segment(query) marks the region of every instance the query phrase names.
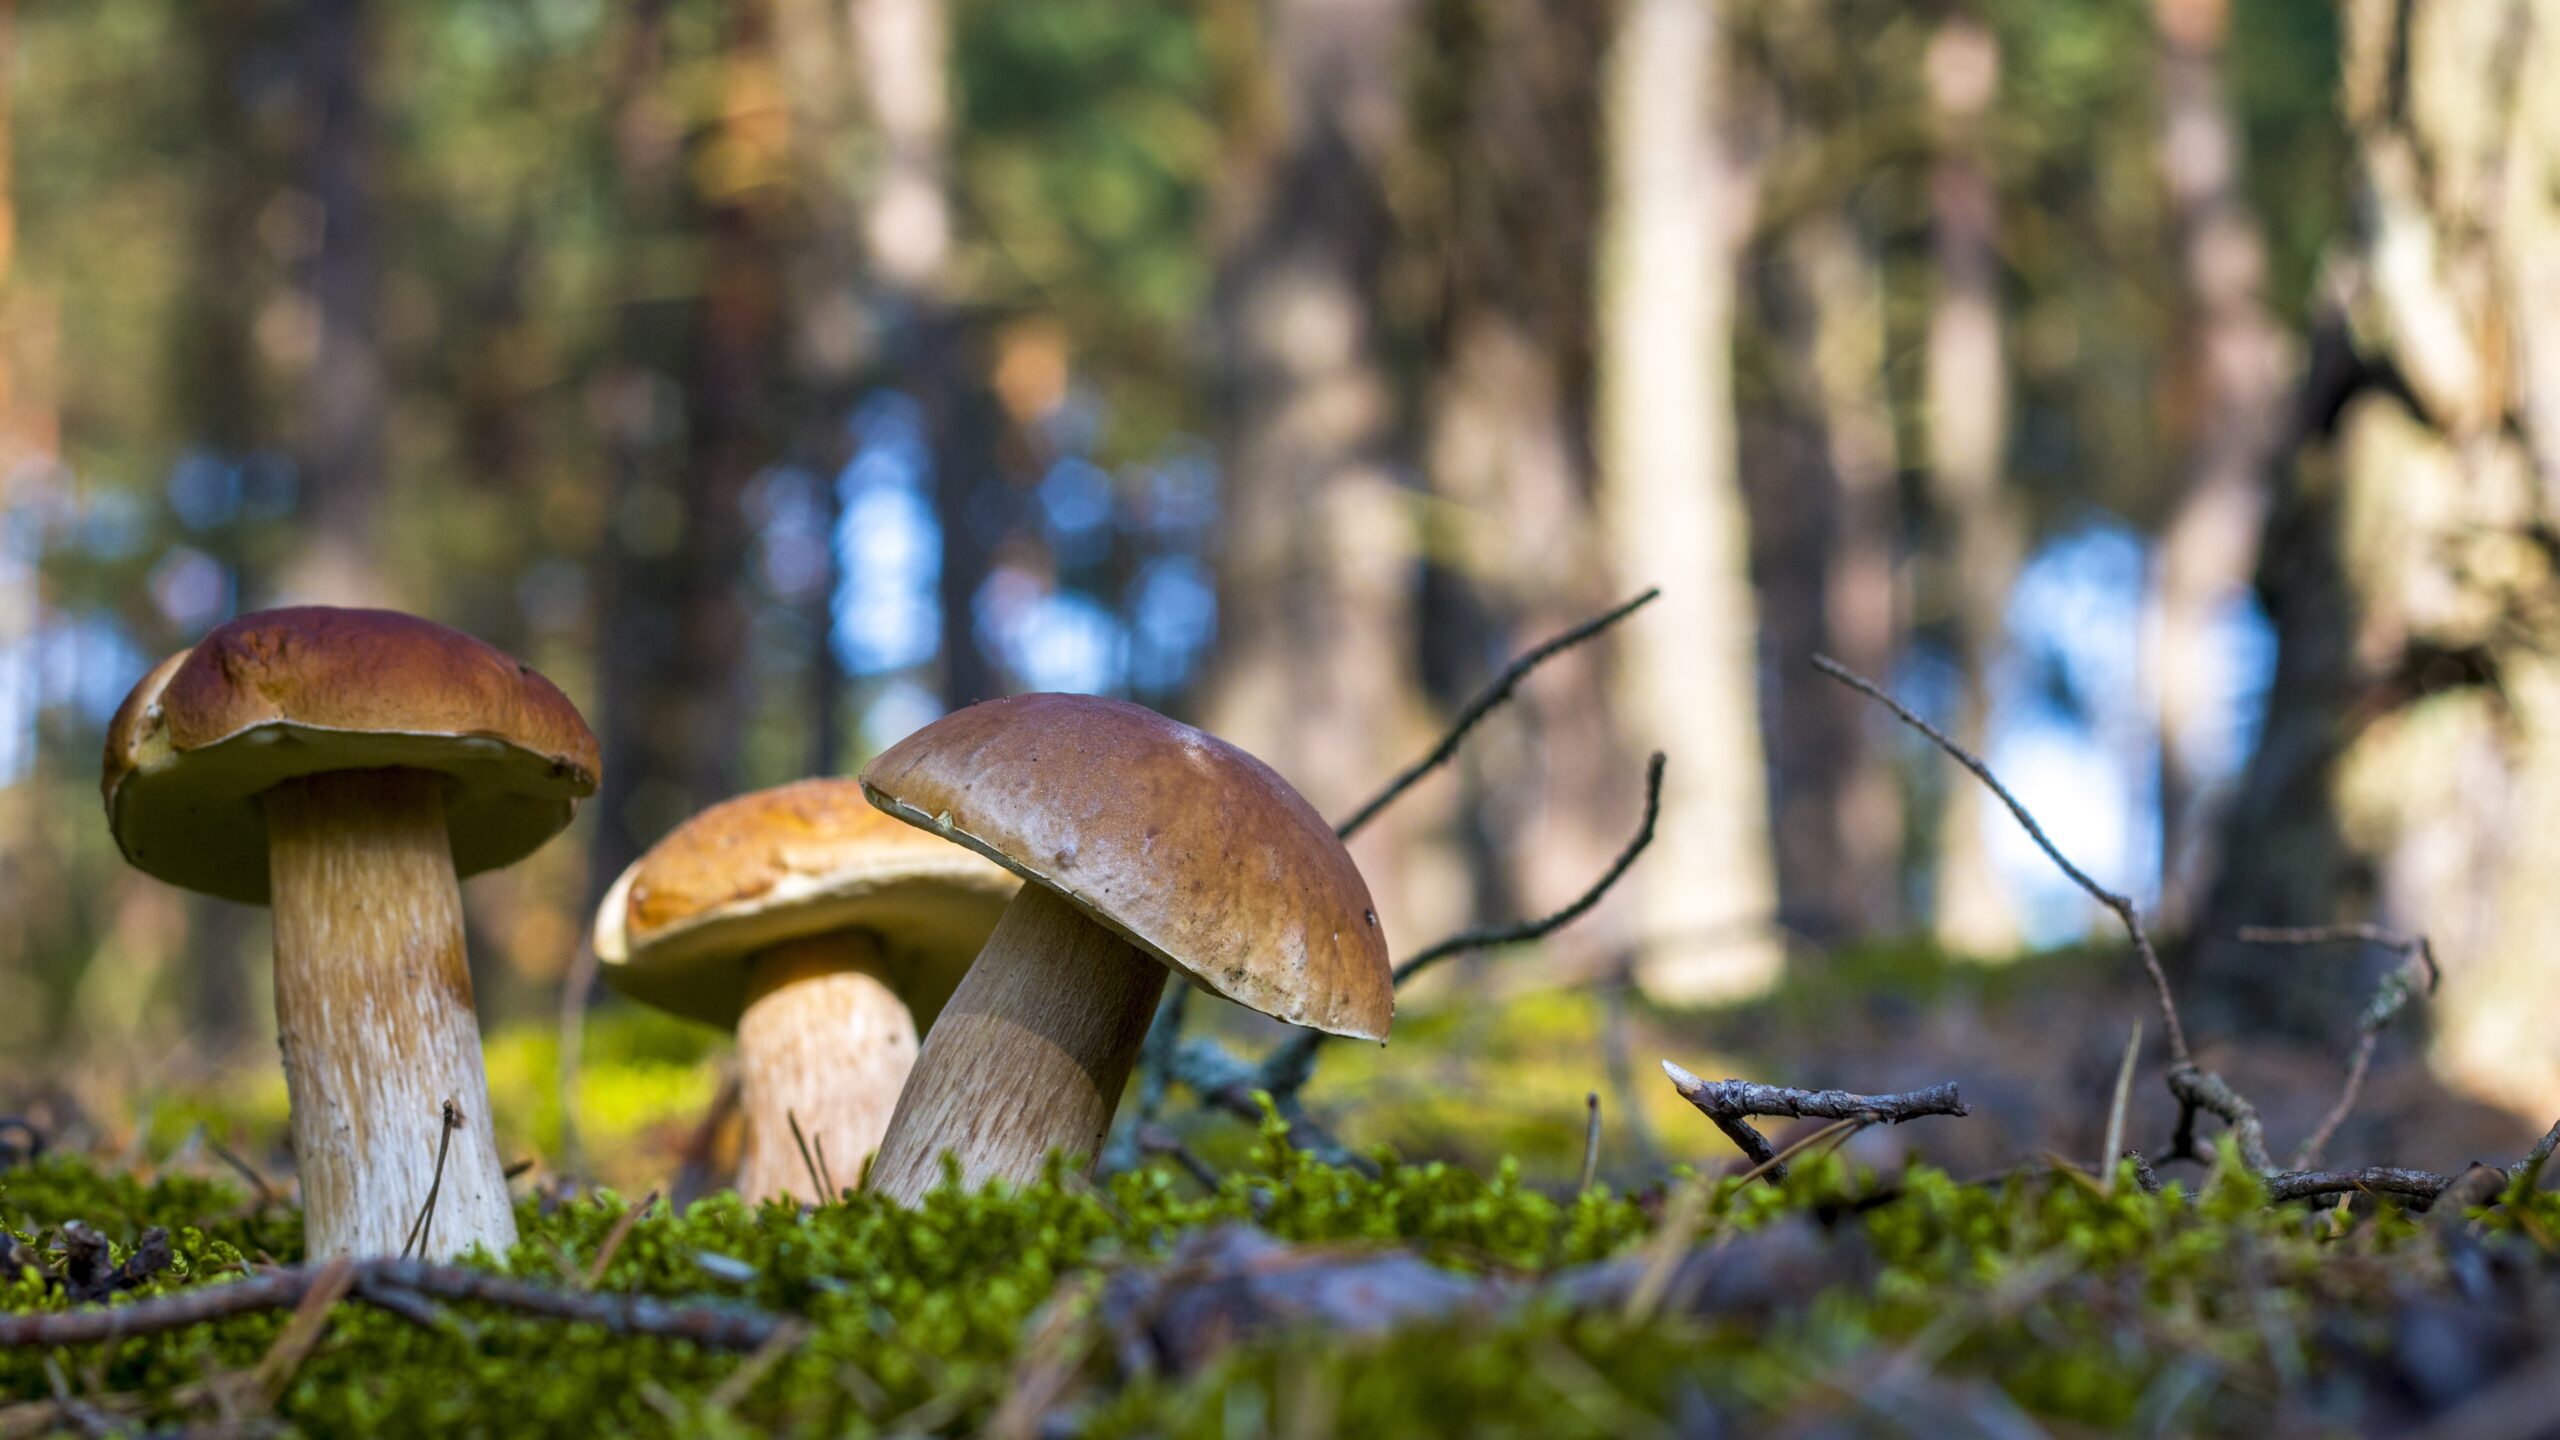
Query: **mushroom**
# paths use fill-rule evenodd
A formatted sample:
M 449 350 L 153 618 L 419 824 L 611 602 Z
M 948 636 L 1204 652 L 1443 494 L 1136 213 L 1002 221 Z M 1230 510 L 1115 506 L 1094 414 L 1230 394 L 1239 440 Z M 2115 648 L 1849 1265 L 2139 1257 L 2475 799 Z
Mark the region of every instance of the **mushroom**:
M 747 1135 L 737 1188 L 749 1199 L 822 1200 L 811 1155 L 822 1155 L 825 1170 L 850 1182 L 877 1147 L 918 1050 L 919 1027 L 930 1026 L 1020 883 L 997 865 L 901 825 L 869 805 L 853 780 L 812 779 L 742 796 L 708 808 L 676 828 L 624 872 L 599 907 L 593 940 L 606 977 L 618 991 L 656 1008 L 736 1032 Z
M 1288 1023 L 1383 1042 L 1392 1018 L 1394 992 L 1381 931 L 1364 882 L 1332 829 L 1270 768 L 1231 745 L 1134 704 L 1089 696 L 1032 694 L 977 704 L 930 724 L 876 758 L 859 778 L 870 801 L 893 815 L 975 850 L 1026 879 L 926 1041 L 870 1173 L 869 1188 L 909 1205 L 938 1183 L 946 1151 L 966 1184 L 1035 1179 L 1052 1149 L 1089 1159 L 1098 1153 L 1170 968 L 1215 993 Z
M 517 862 L 562 829 L 597 783 L 597 743 L 576 709 L 546 678 L 481 641 L 416 617 L 382 611 L 303 607 L 240 616 L 152 670 L 127 697 L 108 728 L 102 783 L 109 825 L 127 861 L 160 880 L 274 911 L 275 997 L 310 1257 L 399 1253 L 435 1193 L 422 1250 L 443 1257 L 481 1246 L 502 1254 L 517 1238 L 512 1207 L 495 1145 L 466 955 L 458 878 Z

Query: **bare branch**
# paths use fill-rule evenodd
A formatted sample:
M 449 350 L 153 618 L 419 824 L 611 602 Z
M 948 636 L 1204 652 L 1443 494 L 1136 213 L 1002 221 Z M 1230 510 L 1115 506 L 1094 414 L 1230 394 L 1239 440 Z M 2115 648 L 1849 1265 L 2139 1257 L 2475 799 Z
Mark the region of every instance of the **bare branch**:
M 2282 1202 L 2328 1194 L 2349 1193 L 2392 1194 L 2432 1202 L 2455 1178 L 2428 1171 L 2393 1167 L 2372 1167 L 2350 1171 L 2288 1171 L 2264 1177 L 2271 1201 Z
M 2182 1107 L 2172 1158 L 2202 1158 L 2193 1145 L 2193 1116 L 2199 1111 L 2217 1116 L 2227 1124 L 2249 1169 L 2264 1174 L 2275 1171 L 2265 1140 L 2263 1124 L 2252 1105 L 2217 1074 L 2189 1063 L 2173 1065 L 2165 1080 Z
M 1950 1082 L 1902 1093 L 1868 1095 L 1836 1090 L 1808 1090 L 1731 1079 L 1709 1082 L 1666 1059 L 1661 1065 L 1683 1098 L 1708 1116 L 1843 1119 L 1893 1124 L 1927 1116 L 1965 1116 L 1970 1112 L 1960 1099 L 1957 1084 Z
M 1493 710 L 1509 699 L 1521 680 L 1547 660 L 1596 636 L 1660 596 L 1659 587 L 1650 588 L 1618 606 L 1517 656 L 1503 672 L 1462 709 L 1454 723 L 1430 752 L 1392 779 L 1384 788 L 1336 827 L 1338 837 L 1349 839 L 1408 788 L 1455 756 L 1467 734 Z
M 1638 830 L 1608 868 L 1590 887 L 1562 908 L 1536 918 L 1462 932 L 1422 950 L 1395 967 L 1392 981 L 1399 988 L 1425 969 L 1456 954 L 1541 939 L 1586 914 L 1622 878 L 1655 838 L 1666 758 L 1659 751 L 1648 758 L 1644 808 Z M 1273 1048 L 1261 1066 L 1252 1087 L 1268 1091 L 1288 1109 L 1310 1078 L 1316 1053 L 1331 1036 L 1313 1029 L 1301 1029 Z
M 2425 990 L 2432 995 L 2440 980 L 2440 969 L 2427 938 L 2363 924 L 2315 927 L 2244 927 L 2237 935 L 2244 943 L 2295 946 L 2353 943 L 2377 945 L 2400 952 L 2404 964 L 2384 977 L 2358 1021 L 2357 1035 L 2339 1097 L 2295 1153 L 2292 1169 L 2310 1170 L 2357 1104 L 2382 1032 L 2405 1009 L 2414 992 L 2409 973 L 2412 963 L 2423 967 Z
M 1393 978 L 1398 987 L 1431 966 L 1452 955 L 1540 939 L 1581 917 L 1596 905 L 1625 874 L 1653 840 L 1659 815 L 1665 756 L 1658 751 L 1647 760 L 1644 811 L 1637 831 L 1603 874 L 1591 886 L 1564 907 L 1538 918 L 1459 933 L 1411 956 L 1396 967 Z
M 2063 855 L 2031 813 L 1979 758 L 1896 700 L 1881 687 L 1827 656 L 1815 655 L 1812 663 L 1823 673 L 1877 701 L 1967 769 L 1999 798 L 2039 848 L 2074 884 L 2115 915 L 2126 930 L 2152 982 L 2167 1031 L 2174 1066 L 2192 1066 L 2191 1055 L 2169 982 L 2139 913 L 2130 898 L 2105 888 Z
M 1755 1169 L 1777 1184 L 1787 1177 L 1780 1155 L 1749 1121 L 1749 1117 L 1816 1118 L 1860 1123 L 1897 1123 L 1927 1115 L 1963 1116 L 1969 1113 L 1952 1082 L 1901 1094 L 1863 1095 L 1837 1090 L 1809 1090 L 1760 1084 L 1736 1079 L 1708 1082 L 1666 1058 L 1661 1066 L 1681 1096 L 1703 1113 L 1754 1162 Z

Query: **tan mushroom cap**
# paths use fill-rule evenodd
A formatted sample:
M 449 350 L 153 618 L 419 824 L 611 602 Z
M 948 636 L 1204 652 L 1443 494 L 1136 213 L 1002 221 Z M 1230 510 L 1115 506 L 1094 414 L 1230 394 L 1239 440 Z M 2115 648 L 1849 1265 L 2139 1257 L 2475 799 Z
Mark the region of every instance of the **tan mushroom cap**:
M 726 1028 L 737 1022 L 748 995 L 747 957 L 782 942 L 847 929 L 867 929 L 880 937 L 890 977 L 920 1029 L 928 1025 L 984 943 L 1020 883 L 1013 875 L 965 850 L 906 827 L 870 806 L 854 780 L 814 778 L 734 798 L 705 809 L 670 832 L 621 875 L 600 906 L 593 940 L 604 974 L 616 989 L 652 1007 Z
M 1096 921 L 1209 990 L 1281 1020 L 1341 1035 L 1384 1040 L 1393 1015 L 1392 981 L 1383 935 L 1364 881 L 1333 831 L 1296 791 L 1261 761 L 1210 735 L 1130 703 L 1083 695 L 1033 694 L 976 704 L 926 726 L 875 759 L 860 777 L 871 802 L 910 824 L 941 834 L 1064 896 Z
M 245 615 L 220 626 L 191 649 L 163 660 L 136 685 L 109 724 L 101 784 L 111 830 L 132 865 L 173 884 L 229 899 L 264 904 L 269 896 L 268 850 L 261 794 L 282 781 L 333 771 L 395 767 L 435 771 L 450 777 L 446 816 L 457 873 L 465 876 L 513 863 L 539 847 L 570 822 L 578 799 L 594 792 L 600 767 L 596 740 L 572 703 L 543 676 L 484 642 L 421 618 L 385 611 L 300 606 Z

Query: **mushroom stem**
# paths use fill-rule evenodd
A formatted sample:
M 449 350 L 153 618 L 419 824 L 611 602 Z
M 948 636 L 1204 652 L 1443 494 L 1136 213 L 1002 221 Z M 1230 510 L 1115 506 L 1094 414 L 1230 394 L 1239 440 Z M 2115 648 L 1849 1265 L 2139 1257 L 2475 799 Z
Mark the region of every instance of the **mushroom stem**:
M 1022 1184 L 1037 1178 L 1052 1149 L 1090 1161 L 1101 1148 L 1166 979 L 1165 967 L 1036 882 L 1019 891 L 926 1039 L 870 1172 L 868 1188 L 902 1205 L 913 1205 L 942 1180 L 941 1155 L 954 1154 L 963 1184 L 974 1189 L 996 1179 Z
M 384 769 L 327 773 L 281 783 L 264 794 L 274 923 L 276 1005 L 310 1259 L 397 1254 L 436 1186 L 428 1259 L 460 1255 L 478 1244 L 502 1255 L 516 1240 L 514 1217 L 495 1144 L 464 942 L 463 915 L 444 814 L 444 777 L 423 771 Z M 435 1175 L 448 1098 L 462 1114 L 437 1186 Z
M 760 953 L 748 965 L 748 1001 L 737 1027 L 746 1140 L 739 1178 L 739 1193 L 752 1203 L 783 1197 L 818 1203 L 829 1201 L 811 1173 L 818 1155 L 831 1185 L 848 1188 L 860 1180 L 863 1162 L 878 1148 L 902 1086 L 918 1055 L 917 1027 L 883 970 L 883 947 L 877 934 L 857 928 L 786 942 Z M 794 1119 L 812 1150 L 805 1156 L 793 1131 Z

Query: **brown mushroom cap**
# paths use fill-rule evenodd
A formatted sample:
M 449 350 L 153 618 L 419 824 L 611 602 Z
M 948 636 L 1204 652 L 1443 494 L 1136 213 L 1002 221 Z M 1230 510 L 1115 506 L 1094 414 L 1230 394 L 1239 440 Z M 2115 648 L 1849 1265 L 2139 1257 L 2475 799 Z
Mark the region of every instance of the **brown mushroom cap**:
M 596 741 L 574 706 L 546 678 L 476 638 L 412 616 L 373 610 L 297 607 L 239 616 L 154 668 L 130 693 L 109 725 L 101 783 L 111 830 L 131 864 L 170 883 L 225 898 L 263 905 L 269 894 L 268 850 L 261 794 L 282 781 L 332 771 L 379 768 L 427 769 L 450 777 L 445 812 L 458 875 L 513 864 L 568 824 L 578 799 L 594 792 L 600 766 Z
M 910 824 L 941 834 L 1064 896 L 1088 916 L 1214 992 L 1279 1019 L 1336 1034 L 1384 1040 L 1393 1015 L 1393 989 L 1384 940 L 1364 881 L 1333 831 L 1294 789 L 1262 762 L 1221 740 L 1131 703 L 1083 695 L 1031 694 L 976 704 L 926 726 L 875 759 L 860 777 L 871 802 Z
M 734 798 L 703 810 L 668 834 L 622 874 L 599 908 L 593 942 L 605 976 L 616 989 L 653 1007 L 722 1027 L 734 1026 L 747 1000 L 747 957 L 785 941 L 847 929 L 866 929 L 881 937 L 886 967 L 919 1028 L 926 1027 L 979 951 L 1020 881 L 974 854 L 904 826 L 870 806 L 853 780 L 814 778 Z

